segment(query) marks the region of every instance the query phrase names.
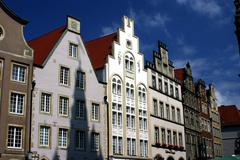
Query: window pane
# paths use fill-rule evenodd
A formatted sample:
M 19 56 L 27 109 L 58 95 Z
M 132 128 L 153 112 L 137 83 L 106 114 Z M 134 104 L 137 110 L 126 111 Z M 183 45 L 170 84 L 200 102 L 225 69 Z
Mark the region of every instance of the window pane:
M 24 96 L 25 98 L 24 94 L 14 93 L 12 91 L 11 95 L 10 104 L 10 113 L 19 114 L 23 114 L 24 104 Z

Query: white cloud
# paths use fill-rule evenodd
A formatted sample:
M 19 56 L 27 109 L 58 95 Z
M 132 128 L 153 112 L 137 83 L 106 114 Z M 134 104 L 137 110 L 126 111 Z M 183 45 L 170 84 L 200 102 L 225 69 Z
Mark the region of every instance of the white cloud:
M 102 27 L 101 34 L 101 36 L 105 35 L 110 34 L 117 31 L 117 28 L 120 26 L 118 24 L 113 22 L 110 26 L 108 26 Z
M 177 42 L 179 52 L 183 53 L 185 55 L 192 55 L 196 53 L 197 51 L 195 47 L 188 44 L 186 44 L 185 40 L 183 35 L 182 35 L 176 39 L 176 44 Z
M 189 7 L 196 12 L 200 14 L 206 15 L 212 18 L 216 16 L 218 16 L 222 14 L 222 9 L 220 5 L 218 4 L 216 0 L 176 0 L 178 4 L 185 5 Z
M 238 105 L 236 106 L 240 107 L 240 94 L 236 92 L 234 92 L 227 90 L 222 90 L 222 91 L 218 89 L 216 90 L 216 94 L 218 105 L 218 106 L 223 105 Z

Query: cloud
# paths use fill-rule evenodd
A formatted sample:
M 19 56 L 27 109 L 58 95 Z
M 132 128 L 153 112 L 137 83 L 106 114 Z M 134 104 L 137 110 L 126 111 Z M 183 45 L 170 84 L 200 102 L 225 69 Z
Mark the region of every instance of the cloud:
M 134 19 L 135 23 L 139 25 L 137 26 L 145 26 L 140 28 L 150 28 L 148 27 L 155 28 L 161 28 L 164 33 L 168 36 L 170 36 L 170 34 L 167 29 L 167 25 L 171 20 L 171 18 L 166 14 L 158 12 L 158 13 L 153 14 L 149 14 L 143 11 L 135 12 L 131 7 L 129 10 L 129 16 Z
M 188 44 L 186 44 L 185 40 L 183 35 L 182 35 L 176 39 L 176 44 L 177 42 L 179 52 L 183 53 L 185 55 L 192 55 L 196 53 L 197 51 L 195 47 Z
M 101 32 L 101 36 L 110 34 L 117 31 L 117 28 L 120 26 L 116 23 L 114 22 L 109 26 L 102 27 Z
M 236 106 L 240 107 L 240 93 L 238 92 L 233 91 L 230 89 L 229 91 L 228 89 L 222 90 L 218 88 L 216 88 L 216 94 L 218 105 L 238 105 Z M 239 87 L 238 89 L 240 89 Z
M 220 5 L 218 4 L 216 0 L 176 0 L 178 4 L 183 5 L 184 5 L 191 8 L 194 11 L 200 14 L 205 15 L 206 15 L 212 18 L 218 16 L 222 14 L 222 9 Z

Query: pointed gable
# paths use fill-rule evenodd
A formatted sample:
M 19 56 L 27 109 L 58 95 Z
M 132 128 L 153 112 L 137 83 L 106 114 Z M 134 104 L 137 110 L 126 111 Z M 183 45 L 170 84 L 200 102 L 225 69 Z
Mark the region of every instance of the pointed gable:
M 62 26 L 54 30 L 39 37 L 29 41 L 28 43 L 34 50 L 34 65 L 41 66 L 43 66 L 43 64 L 60 38 L 64 32 L 66 28 L 66 26 Z
M 85 45 L 89 54 L 91 61 L 93 65 L 94 69 L 99 69 L 104 67 L 104 66 L 107 62 L 107 57 L 112 54 L 112 43 L 117 40 L 117 34 L 116 32 L 93 40 L 86 42 Z

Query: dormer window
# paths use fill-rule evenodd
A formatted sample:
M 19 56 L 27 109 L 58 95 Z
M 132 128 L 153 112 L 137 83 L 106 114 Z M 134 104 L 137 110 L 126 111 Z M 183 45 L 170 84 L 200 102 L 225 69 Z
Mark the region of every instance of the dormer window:
M 127 54 L 125 57 L 125 68 L 129 71 L 133 72 L 134 70 L 134 60 L 132 55 L 131 54 Z

